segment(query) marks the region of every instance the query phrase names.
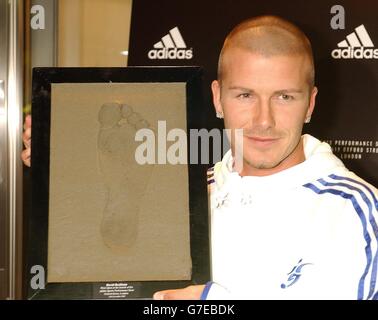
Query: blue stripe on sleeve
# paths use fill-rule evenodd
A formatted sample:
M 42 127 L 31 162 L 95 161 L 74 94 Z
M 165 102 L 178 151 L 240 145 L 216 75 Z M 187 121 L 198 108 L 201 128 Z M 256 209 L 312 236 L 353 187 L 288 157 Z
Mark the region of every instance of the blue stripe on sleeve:
M 378 260 L 378 227 L 375 218 L 373 214 L 373 208 L 372 203 L 363 190 L 354 186 L 350 184 L 341 182 L 335 183 L 327 182 L 322 179 L 317 180 L 325 186 L 340 186 L 345 187 L 351 190 L 356 191 L 360 194 L 362 198 L 368 207 L 369 211 L 369 221 L 372 227 L 374 236 L 377 243 L 377 247 L 372 264 L 370 287 L 369 293 L 367 299 L 369 299 L 373 296 L 375 289 L 377 276 Z M 358 182 L 352 179 L 342 179 L 342 177 L 338 177 L 337 181 L 344 180 L 354 182 Z M 361 182 L 357 184 L 364 186 Z M 337 176 L 331 175 L 332 178 Z M 366 189 L 369 189 L 366 187 L 365 185 Z
M 362 275 L 359 282 L 357 299 L 362 300 L 364 297 L 364 285 L 365 279 L 368 273 L 370 266 L 372 263 L 372 259 L 371 240 L 370 236 L 367 230 L 367 224 L 366 219 L 364 213 L 355 197 L 351 194 L 336 189 L 330 188 L 321 190 L 312 183 L 304 184 L 304 187 L 308 188 L 318 194 L 323 194 L 328 193 L 340 196 L 346 199 L 351 200 L 353 206 L 359 217 L 362 224 L 363 229 L 363 233 L 366 244 L 365 251 L 367 259 L 367 264 L 363 274 Z
M 201 295 L 200 300 L 206 300 L 211 287 L 213 283 L 212 281 L 208 281 L 206 284 L 204 289 Z
M 328 176 L 335 180 L 344 180 L 352 182 L 362 186 L 363 187 L 367 190 L 372 197 L 373 198 L 376 210 L 378 210 L 378 201 L 376 197 L 370 188 L 365 184 L 361 182 L 351 178 L 347 177 L 343 177 L 332 174 L 332 175 Z

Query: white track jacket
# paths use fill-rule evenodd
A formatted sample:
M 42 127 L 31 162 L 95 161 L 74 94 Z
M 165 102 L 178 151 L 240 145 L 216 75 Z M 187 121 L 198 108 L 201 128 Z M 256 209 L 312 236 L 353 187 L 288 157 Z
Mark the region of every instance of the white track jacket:
M 309 135 L 304 135 L 303 139 L 306 161 L 281 172 L 266 177 L 246 176 L 242 177 L 232 170 L 232 156 L 230 151 L 208 172 L 211 214 L 211 239 L 212 281 L 207 284 L 201 299 L 378 299 L 378 285 L 377 281 L 378 265 L 378 193 L 377 189 L 348 170 L 332 152 L 330 146 Z

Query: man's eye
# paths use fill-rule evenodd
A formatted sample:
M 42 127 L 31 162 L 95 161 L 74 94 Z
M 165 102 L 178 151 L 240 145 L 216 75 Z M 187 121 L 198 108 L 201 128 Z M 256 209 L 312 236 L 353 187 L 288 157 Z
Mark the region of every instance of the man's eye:
M 289 101 L 294 99 L 294 97 L 290 95 L 285 94 L 281 94 L 280 96 L 279 94 L 279 99 L 286 101 Z
M 245 99 L 247 99 L 251 97 L 251 94 L 249 93 L 242 93 L 238 95 L 238 98 Z

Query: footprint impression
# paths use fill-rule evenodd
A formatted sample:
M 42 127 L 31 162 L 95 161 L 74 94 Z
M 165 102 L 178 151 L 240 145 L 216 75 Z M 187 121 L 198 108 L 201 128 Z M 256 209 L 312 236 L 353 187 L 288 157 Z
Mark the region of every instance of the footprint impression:
M 124 251 L 130 249 L 135 243 L 138 237 L 139 217 L 140 206 L 147 186 L 153 171 L 154 165 L 147 164 L 143 165 L 138 164 L 135 159 L 135 151 L 140 142 L 135 142 L 135 134 L 137 130 L 144 128 L 152 129 L 147 121 L 145 120 L 128 105 L 116 103 L 104 103 L 101 108 L 98 115 L 98 119 L 100 126 L 98 137 L 98 155 L 100 168 L 107 191 L 106 201 L 101 226 L 101 232 L 103 240 L 106 246 L 116 251 Z

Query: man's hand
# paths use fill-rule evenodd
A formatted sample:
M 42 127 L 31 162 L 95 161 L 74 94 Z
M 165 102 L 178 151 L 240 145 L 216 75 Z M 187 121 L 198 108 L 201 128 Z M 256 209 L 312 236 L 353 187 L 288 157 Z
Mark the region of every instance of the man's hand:
M 22 160 L 26 166 L 30 167 L 31 165 L 31 126 L 32 120 L 31 115 L 27 115 L 25 119 L 24 126 L 23 141 L 25 148 L 26 149 L 22 151 L 21 156 Z
M 156 300 L 199 300 L 203 291 L 205 287 L 205 285 L 192 285 L 182 289 L 169 290 L 159 291 L 154 294 L 153 297 Z

